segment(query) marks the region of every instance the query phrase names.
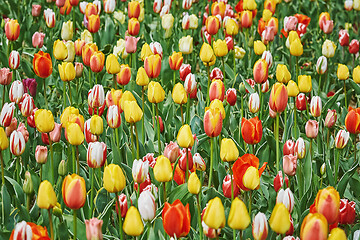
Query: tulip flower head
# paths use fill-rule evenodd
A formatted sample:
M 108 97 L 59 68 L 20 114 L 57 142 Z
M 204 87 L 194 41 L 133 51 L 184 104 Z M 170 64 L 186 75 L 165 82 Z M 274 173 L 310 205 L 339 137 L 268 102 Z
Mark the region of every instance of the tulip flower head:
M 264 240 L 267 238 L 268 232 L 268 226 L 267 219 L 264 213 L 260 212 L 257 214 L 256 214 L 253 220 L 252 227 L 252 234 L 255 240 Z
M 262 123 L 258 118 L 257 116 L 248 120 L 244 118 L 242 120 L 241 126 L 241 130 L 242 136 L 244 140 L 247 144 L 251 144 L 251 145 L 259 143 L 262 137 Z
M 190 231 L 190 223 L 191 217 L 188 203 L 185 207 L 178 198 L 173 202 L 173 204 L 168 204 L 170 203 L 166 202 L 162 213 L 163 224 L 165 232 L 170 236 L 173 237 L 179 238 L 187 236 Z

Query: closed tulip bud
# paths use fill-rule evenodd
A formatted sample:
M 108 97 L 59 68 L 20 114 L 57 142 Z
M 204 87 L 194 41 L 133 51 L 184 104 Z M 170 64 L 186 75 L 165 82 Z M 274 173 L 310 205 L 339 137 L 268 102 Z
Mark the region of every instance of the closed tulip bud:
M 144 221 L 150 221 L 154 219 L 156 214 L 156 203 L 154 195 L 150 191 L 146 190 L 148 191 L 142 191 L 139 196 L 138 202 L 138 206 L 141 217 Z
M 272 212 L 271 216 L 269 220 L 269 224 L 272 230 L 277 233 L 280 234 L 284 234 L 289 230 L 291 225 L 290 220 L 290 216 L 289 212 L 286 207 L 283 203 L 277 203 L 274 208 Z
M 341 29 L 339 32 L 339 42 L 341 46 L 348 46 L 349 44 L 349 35 L 347 31 L 348 30 Z
M 236 104 L 237 96 L 236 89 L 232 88 L 229 88 L 226 92 L 226 99 L 230 106 L 234 106 Z
M 53 55 L 55 59 L 61 61 L 67 58 L 68 54 L 68 51 L 66 46 L 64 42 L 60 40 L 56 40 L 53 45 Z
M 360 11 L 360 1 L 358 0 L 354 0 L 353 3 L 353 7 L 356 11 Z
M 97 136 L 91 133 L 90 124 L 91 119 L 89 119 L 85 122 L 84 127 L 84 136 L 87 143 L 94 142 L 96 142 L 98 138 Z
M 191 73 L 187 75 L 185 80 L 184 84 L 185 92 L 186 90 L 187 94 L 189 94 L 193 93 L 196 89 L 197 83 L 195 79 L 195 75 Z
M 33 17 L 39 17 L 41 13 L 41 5 L 37 4 L 32 4 L 32 10 L 31 12 Z
M 299 89 L 296 83 L 297 82 L 295 82 L 292 80 L 290 80 L 287 86 L 287 90 L 289 98 L 290 97 L 296 97 L 299 93 Z
M 135 101 L 136 103 L 136 100 L 132 93 L 129 91 L 125 91 L 120 97 L 120 111 L 125 109 L 125 102 L 128 101 Z
M 242 120 L 241 126 L 241 130 L 242 136 L 244 140 L 247 144 L 256 144 L 260 142 L 262 135 L 262 126 L 261 121 L 257 118 L 259 117 L 255 117 L 248 120 L 244 118 Z
M 64 40 L 69 41 L 67 40 L 72 40 L 73 36 L 73 22 L 70 20 L 66 21 L 68 22 L 63 22 L 63 23 L 61 31 L 61 38 Z
M 97 240 L 103 239 L 102 229 L 103 221 L 96 218 L 93 218 L 89 220 L 85 220 L 86 232 L 86 236 L 87 240 L 94 240 L 99 239 Z
M 132 170 L 132 175 L 135 183 L 136 181 L 138 184 L 143 183 L 148 175 L 148 173 L 149 165 L 147 161 L 145 162 L 144 162 L 140 159 L 141 160 L 137 160 L 135 159 L 133 163 Z
M 148 85 L 149 81 L 149 78 L 144 68 L 142 67 L 141 66 L 138 70 L 136 78 L 136 84 L 140 86 L 144 86 Z
M 89 44 L 85 44 L 82 49 L 82 59 L 85 66 L 90 66 L 90 62 L 91 56 L 92 56 L 94 52 L 98 51 L 98 48 L 96 44 L 94 43 L 87 43 Z
M 323 55 L 328 58 L 330 58 L 334 56 L 335 55 L 336 45 L 332 41 L 327 39 L 327 41 L 326 39 L 322 46 L 322 55 Z
M 204 129 L 206 134 L 210 137 L 216 137 L 221 133 L 222 127 L 223 118 L 221 113 L 218 108 L 213 109 L 209 108 L 209 109 L 205 111 L 204 118 Z
M 297 57 L 302 55 L 303 53 L 303 46 L 300 39 L 298 38 L 295 39 L 295 40 L 291 42 L 290 47 L 290 54 L 294 56 L 298 56 Z
M 123 172 L 119 165 L 111 164 L 109 164 L 109 165 L 105 167 L 104 172 L 103 178 L 104 188 L 110 193 L 114 193 L 119 192 L 123 190 L 126 184 L 126 180 Z
M 6 86 L 4 85 L 9 85 L 11 83 L 12 79 L 13 72 L 11 72 L 9 68 L 1 68 L 0 71 L 0 84 Z
M 264 213 L 260 212 L 257 214 L 256 214 L 253 220 L 252 227 L 252 234 L 255 240 L 264 240 L 267 238 L 268 232 L 268 226 L 267 219 Z
M 332 187 L 327 187 L 327 188 L 319 190 L 316 197 L 315 201 L 315 205 L 317 212 L 323 215 L 327 220 L 329 224 L 332 224 L 337 221 L 338 215 L 339 215 L 340 199 L 339 193 Z
M 261 84 L 265 82 L 268 78 L 268 66 L 267 62 L 263 59 L 260 59 L 256 61 L 253 68 L 253 74 L 255 82 Z
M 174 53 L 170 56 L 169 57 L 169 64 L 171 69 L 177 71 L 175 70 L 179 70 L 183 62 L 183 60 L 182 53 L 180 52 L 172 52 Z
M 260 99 L 258 93 L 255 92 L 250 95 L 248 105 L 250 112 L 255 113 L 257 113 L 259 111 L 260 107 Z
M 194 172 L 190 174 L 188 181 L 188 190 L 191 194 L 198 195 L 201 189 L 201 184 L 199 179 L 196 173 L 197 172 Z
M 227 55 L 228 51 L 227 45 L 225 40 L 217 39 L 219 40 L 214 41 L 213 44 L 214 52 L 217 57 L 222 57 L 226 55 Z
M 133 36 L 137 36 L 139 33 L 140 28 L 140 24 L 138 20 L 135 18 L 131 18 L 128 22 L 128 33 Z
M 339 131 L 336 136 L 335 139 L 335 146 L 337 149 L 341 149 L 345 148 L 345 147 L 347 144 L 349 140 L 350 136 L 349 132 L 348 132 L 345 130 L 339 130 Z
M 217 229 L 225 227 L 225 216 L 224 207 L 219 197 L 215 197 L 208 202 L 205 212 L 203 216 L 203 220 L 207 226 L 211 227 L 209 228 Z
M 288 70 L 287 66 L 282 64 L 278 64 L 276 70 L 276 79 L 280 82 L 285 84 L 289 82 L 291 78 L 291 75 L 289 71 Z
M 46 24 L 48 28 L 53 28 L 55 25 L 56 20 L 55 18 L 55 14 L 52 9 L 46 8 L 48 9 L 44 10 L 44 17 Z
M 242 59 L 245 55 L 246 53 L 244 49 L 240 47 L 236 46 L 234 47 L 235 49 L 235 58 L 238 59 Z
M 205 66 L 211 66 L 215 63 L 216 59 L 214 52 L 212 48 L 209 44 L 205 43 L 204 42 L 200 50 L 200 57 Z
M 225 30 L 227 35 L 229 35 L 234 36 L 238 34 L 238 27 L 239 29 L 237 22 L 233 19 L 229 19 L 226 21 Z
M 88 16 L 88 23 L 87 28 L 89 32 L 94 33 L 98 32 L 98 31 L 100 27 L 100 16 L 96 14 L 95 14 Z
M 236 161 L 239 156 L 239 152 L 237 147 L 232 139 L 228 138 L 223 138 L 221 142 L 220 153 L 220 157 L 222 161 L 229 162 Z
M 84 140 L 84 135 L 79 125 L 75 123 L 69 123 L 66 128 L 67 139 L 71 145 L 77 146 L 82 144 Z
M 4 127 L 9 127 L 12 121 L 15 108 L 15 103 L 5 103 L 1 111 L 0 116 L 0 124 Z
M 149 78 L 156 78 L 160 75 L 161 67 L 161 59 L 159 55 L 157 53 L 156 55 L 152 55 L 146 58 L 144 62 L 144 67 L 147 74 Z
M 48 133 L 52 131 L 54 129 L 55 125 L 54 118 L 52 112 L 49 110 L 44 109 L 40 109 L 35 112 L 35 117 L 34 117 L 37 130 L 42 133 Z
M 179 199 L 176 199 L 173 204 L 169 204 L 168 202 L 165 202 L 165 205 L 162 214 L 163 223 L 164 229 L 167 234 L 172 237 L 179 238 L 184 237 L 189 233 L 190 229 L 190 222 L 191 217 L 188 203 L 185 207 Z M 175 220 L 177 224 L 173 224 Z
M 131 79 L 131 68 L 126 64 L 127 65 L 123 64 L 120 66 L 120 70 L 119 72 L 116 76 L 117 83 L 123 86 L 127 85 Z
M 306 153 L 306 148 L 305 143 L 303 139 L 303 138 L 299 137 L 301 138 L 298 138 L 295 144 L 295 146 L 294 151 L 297 156 L 299 159 L 303 159 L 304 158 Z
M 172 96 L 173 101 L 178 104 L 184 104 L 188 102 L 187 94 L 184 87 L 181 83 L 177 83 L 174 87 L 173 89 Z
M 232 202 L 228 218 L 228 224 L 230 228 L 237 230 L 245 230 L 251 222 L 249 214 L 245 204 L 243 201 L 236 197 Z
M 66 206 L 72 209 L 78 209 L 83 207 L 85 203 L 86 199 L 86 189 L 85 182 L 84 178 L 83 178 L 76 174 L 72 174 L 65 177 L 63 181 L 62 188 L 62 194 L 64 202 Z
M 337 120 L 337 114 L 336 110 L 332 110 L 328 109 L 328 111 L 327 115 L 325 119 L 325 126 L 329 128 L 332 128 L 335 124 Z
M 1 126 L 0 128 L 0 150 L 2 151 L 8 148 L 9 146 L 9 141 L 3 128 Z
M 284 173 L 288 175 L 289 176 L 294 176 L 296 174 L 297 162 L 297 156 L 295 155 L 289 154 L 284 156 L 283 157 L 283 169 Z
M 296 27 L 298 23 L 298 19 L 297 18 L 293 16 L 288 16 L 290 17 L 285 17 L 284 20 L 284 28 L 285 32 L 294 31 L 298 30 L 297 29 Z
M 110 105 L 107 112 L 107 117 L 106 117 L 109 127 L 114 129 L 120 127 L 121 122 L 121 118 L 119 109 L 117 105 Z
M 227 46 L 228 51 L 230 51 L 234 49 L 234 41 L 232 36 L 226 36 L 225 39 Z
M 38 145 L 36 148 L 35 153 L 35 158 L 37 163 L 41 164 L 45 164 L 47 161 L 47 159 L 48 151 L 46 146 L 42 146 Z
M 61 160 L 58 168 L 58 173 L 60 176 L 64 176 L 67 175 L 67 162 L 66 164 L 65 160 Z
M 101 142 L 90 142 L 88 146 L 87 155 L 87 162 L 90 168 L 97 168 L 101 167 L 105 164 L 107 153 L 107 147 L 105 143 Z
M 217 79 L 215 80 L 213 80 L 210 86 L 209 91 L 209 95 L 210 101 L 213 101 L 215 99 L 219 99 L 221 101 L 225 100 L 224 99 L 225 93 L 225 89 L 224 84 L 221 80 Z
M 322 105 L 321 98 L 318 96 L 316 96 L 311 99 L 310 108 L 311 115 L 314 117 L 319 117 L 321 114 L 322 109 Z
M 191 151 L 190 147 L 189 149 L 182 149 L 180 152 L 180 156 L 178 164 L 179 168 L 185 173 L 186 169 L 187 169 L 186 165 L 188 164 L 188 169 L 193 169 L 193 160 L 191 152 Z
M 151 81 L 148 86 L 148 98 L 149 102 L 154 103 L 159 103 L 163 101 L 165 97 L 165 92 L 163 88 L 162 87 L 159 82 Z
M 97 135 L 101 135 L 103 131 L 103 121 L 101 117 L 97 115 L 93 115 L 91 118 L 90 123 L 90 130 L 92 134 Z
M 318 74 L 324 74 L 327 70 L 328 65 L 327 58 L 324 56 L 322 56 L 318 58 L 316 65 L 316 70 Z
M 91 71 L 95 72 L 97 73 L 102 71 L 104 66 L 105 59 L 105 55 L 101 52 L 99 51 L 97 51 L 93 53 L 90 58 L 90 65 Z
M 143 112 L 139 106 L 138 105 L 136 101 L 125 101 L 124 104 L 124 108 L 125 118 L 126 122 L 131 123 L 135 123 L 141 120 L 143 116 Z
M 311 76 L 309 75 L 301 75 L 299 76 L 298 77 L 298 83 L 299 91 L 303 93 L 307 93 L 311 91 L 312 89 L 312 85 Z
M 9 61 L 8 59 L 9 67 L 12 69 L 18 69 L 20 62 L 20 55 L 18 51 L 14 50 L 12 51 L 11 52 L 9 56 Z
M 194 142 L 194 139 L 192 135 L 191 129 L 189 125 L 185 124 L 180 129 L 177 136 L 177 141 L 180 147 L 184 148 L 188 148 L 193 146 Z
M 116 74 L 120 72 L 120 63 L 119 63 L 117 58 L 114 54 L 110 54 L 106 59 L 106 71 L 110 74 Z
M 355 220 L 356 213 L 355 209 L 356 203 L 352 201 L 351 202 L 347 199 L 341 199 L 340 202 L 340 206 L 339 223 L 342 224 L 353 224 Z
M 25 179 L 23 185 L 23 190 L 25 194 L 30 195 L 34 192 L 34 189 L 32 180 L 30 172 L 26 171 L 25 175 Z
M 256 55 L 262 55 L 263 53 L 266 49 L 266 47 L 263 42 L 262 42 L 258 40 L 254 42 L 254 51 Z
M 205 24 L 207 32 L 211 35 L 215 35 L 218 31 L 220 27 L 220 23 L 218 18 L 215 16 L 210 16 L 206 19 L 206 23 Z
M 309 213 L 304 219 L 301 226 L 300 234 L 300 238 L 303 240 L 310 240 L 316 237 L 316 239 L 321 240 L 326 240 L 328 236 L 328 223 L 326 219 L 322 214 L 318 213 Z
M 286 108 L 288 100 L 288 95 L 287 90 L 284 84 L 276 82 L 273 86 L 270 94 L 269 105 L 271 109 L 275 112 L 279 113 L 283 112 Z
M 305 126 L 305 129 L 306 135 L 308 138 L 312 138 L 313 139 L 317 137 L 319 128 L 318 124 L 319 125 L 317 121 L 313 120 L 308 120 L 308 121 Z
M 355 83 L 359 84 L 360 82 L 360 67 L 359 65 L 353 69 L 353 71 L 352 76 Z
M 32 37 L 32 44 L 34 48 L 41 48 L 43 46 L 45 35 L 44 33 L 35 32 Z
M 355 39 L 354 39 L 350 42 L 349 47 L 349 53 L 353 54 L 357 54 L 359 51 L 359 41 Z
M 7 21 L 5 25 L 5 34 L 8 40 L 11 41 L 16 41 L 18 39 L 20 32 L 20 26 L 17 20 L 11 19 Z
M 253 20 L 252 12 L 247 10 L 243 10 L 245 11 L 242 11 L 240 17 L 241 27 L 244 28 L 250 28 L 252 24 Z
M 283 154 L 284 156 L 287 155 L 291 154 L 294 155 L 294 151 L 295 143 L 294 141 L 290 139 L 291 140 L 287 140 L 284 145 L 283 148 Z
M 291 213 L 294 207 L 295 202 L 294 199 L 292 191 L 291 192 L 290 188 L 286 188 L 285 190 L 283 189 L 279 189 L 281 190 L 277 193 L 276 202 L 277 203 L 283 203 L 289 212 L 290 213 Z
M 45 180 L 41 182 L 38 191 L 37 200 L 37 204 L 39 208 L 44 209 L 51 209 L 56 206 L 57 202 L 57 198 L 51 183 L 46 180 Z
M 67 82 L 73 80 L 76 76 L 75 68 L 73 64 L 70 62 L 62 62 L 61 66 L 60 63 L 58 66 L 59 70 L 59 74 L 62 81 Z
M 337 72 L 337 76 L 339 80 L 346 80 L 349 76 L 349 70 L 347 66 L 343 64 L 338 64 Z
M 153 169 L 154 171 L 154 175 L 155 179 L 159 182 L 167 182 L 171 181 L 173 176 L 171 164 L 169 159 L 162 155 L 157 158 L 155 165 Z
M 160 13 L 162 6 L 162 0 L 154 0 L 153 9 L 154 12 L 156 13 Z
M 287 183 L 286 184 L 286 188 L 287 187 L 290 185 L 288 184 L 289 180 L 286 174 L 285 177 L 285 181 L 283 181 L 283 178 L 282 171 L 279 171 L 275 178 L 274 179 L 273 183 L 274 185 L 274 189 L 277 193 L 281 187 L 282 189 L 283 182 Z

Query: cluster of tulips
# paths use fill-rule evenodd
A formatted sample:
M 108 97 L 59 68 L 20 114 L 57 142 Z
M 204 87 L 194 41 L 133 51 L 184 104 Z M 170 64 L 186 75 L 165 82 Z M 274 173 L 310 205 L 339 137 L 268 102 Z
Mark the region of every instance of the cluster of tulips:
M 360 110 L 357 98 L 360 94 L 359 35 L 360 0 L 316 2 L 270 0 L 210 1 L 186 0 L 179 1 L 165 0 L 107 0 L 90 2 L 75 0 L 47 0 L 40 4 L 27 0 L 17 6 L 10 0 L 3 13 L 0 62 L 1 106 L 0 118 L 1 200 L 1 222 L 0 235 L 5 239 L 127 239 L 131 238 L 148 239 L 210 238 L 223 239 L 343 240 L 360 238 L 357 214 L 359 206 L 357 140 L 360 129 Z M 32 23 L 25 19 L 31 14 Z

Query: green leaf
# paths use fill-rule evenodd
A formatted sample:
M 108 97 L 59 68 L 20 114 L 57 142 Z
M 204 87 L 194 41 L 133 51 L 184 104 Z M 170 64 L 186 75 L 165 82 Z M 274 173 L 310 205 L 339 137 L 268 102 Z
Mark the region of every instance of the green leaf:
M 6 185 L 3 185 L 1 189 L 2 201 L 2 206 L 1 206 L 4 211 L 4 223 L 7 223 L 9 219 L 11 207 L 11 201 L 9 193 L 8 193 Z
M 79 218 L 76 218 L 77 222 L 77 234 L 78 238 L 83 239 L 85 239 L 86 234 L 86 230 L 85 225 Z M 63 214 L 63 216 L 66 222 L 68 230 L 69 229 L 72 235 L 74 232 L 73 219 L 73 215 Z
M 344 174 L 341 178 L 338 185 L 337 189 L 341 197 L 343 196 L 347 185 L 349 181 L 353 175 L 355 173 L 358 166 L 358 165 L 356 162 L 353 167 Z

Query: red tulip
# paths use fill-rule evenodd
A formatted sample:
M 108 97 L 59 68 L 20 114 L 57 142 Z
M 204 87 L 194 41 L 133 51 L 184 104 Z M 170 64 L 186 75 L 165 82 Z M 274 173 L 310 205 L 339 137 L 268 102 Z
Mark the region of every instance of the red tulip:
M 0 116 L 0 123 L 3 127 L 7 127 L 10 126 L 11 122 L 12 122 L 13 116 L 15 109 L 15 103 L 5 103 L 1 111 Z
M 356 203 L 352 201 L 351 202 L 347 199 L 341 199 L 340 202 L 340 206 L 339 223 L 342 224 L 353 224 L 355 220 L 356 212 L 355 207 Z
M 247 144 L 255 144 L 259 143 L 262 137 L 262 123 L 258 118 L 257 116 L 248 120 L 244 118 L 242 120 L 241 126 L 241 130 L 242 136 L 244 140 Z
M 294 155 L 294 152 L 295 148 L 294 150 L 295 145 L 294 141 L 290 139 L 291 140 L 287 140 L 284 145 L 283 148 L 283 154 L 284 156 L 287 155 L 291 154 Z
M 282 171 L 279 171 L 275 178 L 274 179 L 273 183 L 274 187 L 274 190 L 277 192 L 281 189 L 283 184 L 283 180 Z M 286 187 L 287 187 L 290 185 L 288 184 L 289 180 L 288 178 L 285 174 L 285 179 Z
M 139 33 L 140 29 L 140 25 L 139 21 L 135 18 L 131 18 L 128 22 L 128 33 L 133 36 L 137 36 Z
M 307 98 L 304 93 L 300 93 L 296 98 L 296 108 L 300 111 L 304 111 L 306 110 Z
M 222 81 L 223 79 L 223 74 L 221 70 L 217 67 L 216 67 L 211 71 L 210 76 L 210 78 L 211 80 L 218 79 Z
M 279 113 L 283 112 L 286 108 L 288 100 L 288 95 L 287 90 L 284 84 L 278 82 L 273 85 L 273 86 L 270 94 L 269 105 L 271 109 L 275 112 Z
M 53 69 L 52 65 L 52 61 L 50 56 L 49 53 L 45 53 L 42 51 L 37 52 L 39 53 L 34 54 L 33 63 L 33 68 L 36 75 L 41 78 L 46 78 L 51 75 Z
M 359 134 L 360 132 L 360 108 L 353 109 L 352 107 L 349 107 L 349 111 L 345 119 L 345 126 L 348 132 L 352 134 Z
M 186 165 L 188 160 L 188 168 L 189 170 L 193 169 L 193 158 L 191 153 L 191 149 L 189 148 L 187 149 L 188 153 L 186 154 L 186 149 L 182 149 L 180 152 L 180 156 L 178 166 L 179 166 L 181 170 L 186 171 Z M 188 157 L 187 155 L 188 154 Z
M 118 208 L 118 202 L 120 202 L 120 206 L 121 216 L 123 218 L 125 217 L 128 209 L 128 204 L 126 195 L 122 193 L 118 197 L 118 201 L 116 201 L 116 210 L 117 214 L 119 214 L 118 211 L 119 211 Z
M 230 106 L 234 106 L 236 104 L 237 98 L 237 94 L 236 89 L 232 88 L 229 88 L 226 92 L 226 99 Z
M 222 127 L 223 118 L 221 113 L 217 108 L 215 109 L 210 109 L 210 108 L 205 112 L 204 119 L 204 129 L 206 134 L 210 137 L 216 137 L 221 133 Z
M 349 46 L 349 32 L 348 34 L 347 30 L 341 29 L 339 32 L 339 42 L 341 46 Z
M 222 186 L 223 193 L 226 198 L 231 198 L 232 194 L 231 183 L 231 177 L 229 174 L 224 178 Z M 233 181 L 233 189 L 234 197 L 237 197 L 240 192 L 240 190 L 236 183 L 235 184 L 234 178 L 232 175 Z
M 173 204 L 168 204 L 170 203 L 166 202 L 162 213 L 163 224 L 165 231 L 169 236 L 179 238 L 184 237 L 189 233 L 190 229 L 190 220 L 191 218 L 189 208 L 189 204 L 187 204 L 184 208 L 184 206 L 179 199 L 176 199 Z
M 350 42 L 349 47 L 349 53 L 353 54 L 357 54 L 359 51 L 359 41 L 355 39 L 354 39 Z
M 180 79 L 183 81 L 185 81 L 186 77 L 190 72 L 191 74 L 191 65 L 189 64 L 182 64 L 179 70 Z
M 137 18 L 139 17 L 141 9 L 140 4 L 140 3 L 136 1 L 130 1 L 128 4 L 128 15 L 129 19 L 134 18 L 138 19 Z

